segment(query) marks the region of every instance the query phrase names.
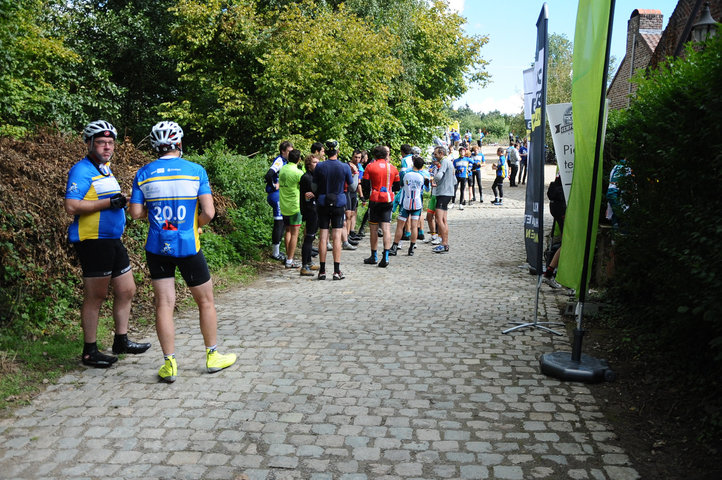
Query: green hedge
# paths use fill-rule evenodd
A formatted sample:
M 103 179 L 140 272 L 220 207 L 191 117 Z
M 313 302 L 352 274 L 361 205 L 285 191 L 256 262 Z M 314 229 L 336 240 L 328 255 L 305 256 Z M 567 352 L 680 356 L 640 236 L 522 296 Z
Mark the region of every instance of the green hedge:
M 722 200 L 720 193 L 722 182 L 722 98 L 719 87 L 722 83 L 722 36 L 718 35 L 700 51 L 688 50 L 685 58 L 672 60 L 663 69 L 649 73 L 647 78 L 640 78 L 635 100 L 615 128 L 633 175 L 622 187 L 624 202 L 631 206 L 623 219 L 622 232 L 618 239 L 614 296 L 624 307 L 628 320 L 647 332 L 651 332 L 663 351 L 679 353 L 674 359 L 695 368 L 705 364 L 705 370 L 722 371 L 722 227 Z
M 214 235 L 203 233 L 202 238 L 202 246 L 211 266 L 218 260 L 219 265 L 239 262 L 243 259 L 259 259 L 264 247 L 269 244 L 272 224 L 272 209 L 267 205 L 264 176 L 270 165 L 265 155 L 257 155 L 251 158 L 236 154 L 230 151 L 223 141 L 218 141 L 201 155 L 192 155 L 187 158 L 206 167 L 212 187 L 233 203 L 224 209 L 217 208 L 218 214 L 211 225 Z M 218 259 L 213 258 L 214 254 L 218 255 Z

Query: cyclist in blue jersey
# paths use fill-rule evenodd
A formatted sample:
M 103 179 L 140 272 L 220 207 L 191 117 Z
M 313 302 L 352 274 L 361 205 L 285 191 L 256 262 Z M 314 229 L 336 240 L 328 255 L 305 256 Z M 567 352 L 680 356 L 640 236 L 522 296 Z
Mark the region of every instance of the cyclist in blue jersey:
M 232 365 L 236 360 L 236 354 L 222 354 L 217 351 L 217 314 L 215 309 L 212 282 L 209 270 L 201 249 L 199 229 L 213 219 L 215 210 L 207 173 L 203 167 L 181 158 L 183 130 L 176 122 L 163 121 L 153 126 L 150 136 L 151 145 L 162 157 L 141 168 L 135 176 L 129 210 L 133 219 L 147 218 L 150 224 L 145 248 L 147 262 L 155 295 L 156 329 L 164 356 L 164 364 L 159 371 L 160 380 L 170 383 L 176 381 L 177 373 L 174 338 L 175 334 L 173 315 L 175 305 L 175 271 L 177 267 L 199 308 L 200 328 L 206 348 L 206 368 L 209 373 L 217 372 Z
M 110 169 L 110 161 L 113 155 L 117 133 L 112 124 L 102 120 L 88 123 L 83 132 L 83 139 L 88 149 L 87 155 L 69 170 L 64 203 L 66 212 L 75 217 L 68 231 L 69 240 L 73 245 L 81 264 L 84 296 L 81 311 L 81 325 L 83 330 L 84 344 L 81 360 L 84 365 L 100 368 L 107 368 L 117 361 L 117 357 L 101 353 L 97 347 L 97 329 L 100 309 L 107 296 L 109 285 L 113 286 L 113 314 L 115 326 L 115 335 L 112 351 L 116 354 L 128 353 L 135 354 L 143 353 L 150 347 L 150 343 L 137 343 L 129 340 L 127 335 L 131 304 L 136 288 L 127 251 L 120 239 L 125 229 L 125 209 L 127 199 Z
M 481 180 L 481 170 L 482 166 L 485 161 L 483 154 L 478 146 L 473 146 L 471 149 L 470 164 L 471 169 L 468 181 L 471 195 L 470 194 L 469 204 L 477 200 L 476 198 L 475 185 L 478 185 L 479 197 L 479 201 L 483 204 L 483 194 Z
M 503 205 L 503 182 L 507 175 L 507 167 L 506 160 L 504 155 L 505 151 L 502 147 L 497 148 L 498 164 L 492 164 L 492 169 L 496 171 L 495 179 L 492 185 L 492 189 L 495 195 L 495 199 L 492 203 L 492 205 Z
M 288 153 L 294 149 L 292 143 L 288 141 L 283 141 L 279 147 L 279 154 L 273 161 L 265 176 L 267 199 L 267 203 L 272 207 L 274 220 L 272 232 L 272 245 L 273 251 L 271 256 L 273 259 L 285 262 L 286 256 L 280 252 L 280 244 L 284 234 L 284 227 L 283 218 L 280 208 L 279 183 L 278 176 L 281 168 L 288 162 Z
M 459 209 L 463 210 L 466 203 L 465 198 L 465 194 L 467 178 L 467 173 L 469 170 L 469 157 L 466 156 L 467 148 L 463 147 L 459 147 L 459 157 L 453 161 L 455 170 L 455 174 L 457 182 L 454 187 L 454 199 L 455 201 L 457 186 L 460 192 L 459 199 Z

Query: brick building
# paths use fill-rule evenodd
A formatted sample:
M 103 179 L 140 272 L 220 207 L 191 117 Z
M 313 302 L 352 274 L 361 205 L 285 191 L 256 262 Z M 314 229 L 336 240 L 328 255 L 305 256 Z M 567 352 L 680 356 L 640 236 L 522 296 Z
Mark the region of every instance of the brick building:
M 689 28 L 700 19 L 704 5 L 704 0 L 680 0 L 674 10 L 655 51 L 650 63 L 650 68 L 656 68 L 663 62 L 665 58 L 675 55 L 677 48 L 681 50 L 679 55 L 684 55 L 683 45 L 687 39 L 680 45 L 680 41 L 689 23 Z M 709 3 L 711 16 L 718 22 L 722 19 L 722 0 L 707 0 Z M 690 23 L 690 17 L 695 8 L 698 11 Z
M 630 97 L 636 90 L 636 85 L 629 81 L 639 69 L 656 68 L 668 57 L 676 55 L 684 55 L 683 45 L 688 40 L 690 27 L 699 20 L 703 11 L 704 0 L 679 0 L 666 28 L 662 31 L 663 18 L 660 10 L 647 10 L 637 9 L 633 11 L 628 22 L 626 53 L 606 94 L 612 109 L 620 109 L 629 107 Z M 722 18 L 722 0 L 709 0 L 710 11 L 714 19 L 719 22 Z
M 652 10 L 634 9 L 628 22 L 627 33 L 626 53 L 607 92 L 607 97 L 610 102 L 610 109 L 620 109 L 629 107 L 630 96 L 636 91 L 636 84 L 629 81 L 637 71 L 646 69 L 649 65 L 659 42 L 663 35 L 663 16 L 660 10 Z

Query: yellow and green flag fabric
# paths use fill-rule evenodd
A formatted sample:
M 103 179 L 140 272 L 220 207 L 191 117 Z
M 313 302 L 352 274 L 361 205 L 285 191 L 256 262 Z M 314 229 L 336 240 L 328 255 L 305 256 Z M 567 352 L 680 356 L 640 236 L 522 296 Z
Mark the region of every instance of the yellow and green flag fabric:
M 574 41 L 573 62 L 572 95 L 575 154 L 575 164 L 569 200 L 566 214 L 559 265 L 556 279 L 560 283 L 576 290 L 577 296 L 581 294 L 582 277 L 585 276 L 583 284 L 587 289 L 592 267 L 602 191 L 602 156 L 605 122 L 600 120 L 600 113 L 604 107 L 604 91 L 608 58 L 608 44 L 614 0 L 579 0 Z M 583 262 L 586 256 L 587 260 L 586 269 Z

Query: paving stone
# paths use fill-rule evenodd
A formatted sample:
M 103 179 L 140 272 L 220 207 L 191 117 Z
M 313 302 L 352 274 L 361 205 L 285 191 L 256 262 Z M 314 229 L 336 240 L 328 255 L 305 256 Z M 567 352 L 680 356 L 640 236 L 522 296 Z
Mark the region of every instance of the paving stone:
M 204 371 L 202 341 L 194 309 L 176 314 L 176 349 L 182 356 L 182 374 L 174 385 L 158 384 L 156 375 L 161 352 L 153 331 L 147 335 L 153 346 L 146 355 L 126 356 L 110 369 L 71 371 L 7 419 L 0 419 L 0 471 L 22 480 L 41 478 L 81 479 L 94 474 L 110 478 L 233 478 L 243 472 L 249 479 L 343 478 L 347 480 L 578 478 L 631 480 L 639 477 L 587 385 L 561 383 L 538 373 L 538 355 L 569 345 L 569 340 L 530 330 L 501 334 L 508 322 L 529 315 L 535 304 L 536 284 L 522 267 L 526 255 L 519 228 L 524 212 L 524 189 L 510 189 L 501 208 L 484 203 L 449 211 L 451 251 L 445 256 L 431 254 L 429 245 L 419 242 L 414 257 L 398 255 L 384 271 L 361 263 L 369 251 L 365 238 L 358 251 L 343 251 L 341 263 L 349 283 L 309 281 L 275 266 L 249 285 L 216 295 L 220 344 L 239 355 L 235 366 L 211 376 Z M 434 290 L 413 302 L 398 301 L 398 279 L 431 277 Z M 554 321 L 562 293 L 542 287 L 539 310 Z M 456 293 L 472 284 L 480 288 L 462 304 L 457 303 Z M 505 244 L 505 263 L 486 252 Z M 509 304 L 499 304 L 496 291 L 512 292 Z M 273 292 L 273 306 L 258 302 Z M 494 178 L 484 170 L 485 190 Z M 546 168 L 550 181 L 555 169 Z

